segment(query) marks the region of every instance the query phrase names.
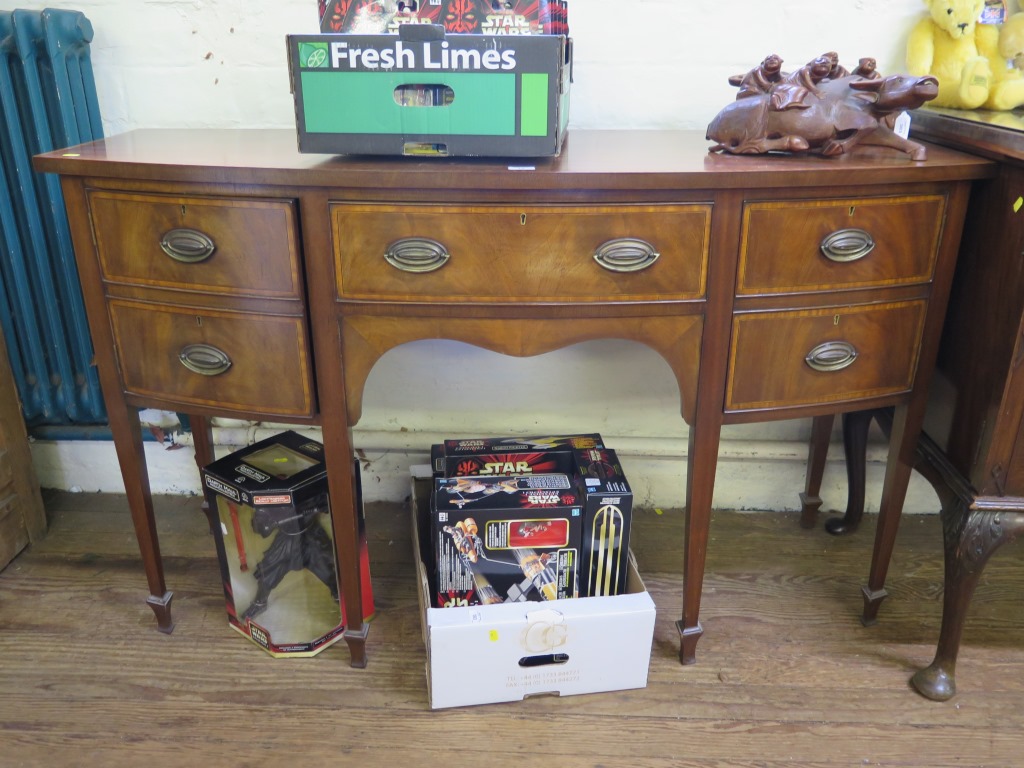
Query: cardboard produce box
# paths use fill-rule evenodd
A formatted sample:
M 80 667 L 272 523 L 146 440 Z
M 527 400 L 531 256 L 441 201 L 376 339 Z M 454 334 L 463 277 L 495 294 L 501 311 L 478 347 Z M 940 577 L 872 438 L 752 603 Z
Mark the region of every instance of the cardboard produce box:
M 403 25 L 399 35 L 320 34 L 288 36 L 289 64 L 295 104 L 299 151 L 309 153 L 436 156 L 540 157 L 559 154 L 567 127 L 572 42 L 564 36 L 446 34 L 441 26 Z
M 423 636 L 427 652 L 427 679 L 430 704 L 433 709 L 513 701 L 539 695 L 572 695 L 646 687 L 656 611 L 631 558 L 625 595 L 447 608 L 432 608 L 427 573 L 421 554 L 420 521 L 426 518 L 431 485 L 430 466 L 414 467 L 412 510 Z

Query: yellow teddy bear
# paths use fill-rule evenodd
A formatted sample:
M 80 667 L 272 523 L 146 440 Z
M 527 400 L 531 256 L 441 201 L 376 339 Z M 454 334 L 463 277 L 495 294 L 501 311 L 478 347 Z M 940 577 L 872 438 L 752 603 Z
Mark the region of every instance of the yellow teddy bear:
M 1018 70 L 1024 70 L 1024 12 L 1019 12 L 1009 16 L 999 29 L 999 52 L 1001 56 Z
M 907 64 L 909 73 L 916 76 L 933 75 L 939 80 L 939 95 L 930 103 L 935 106 L 965 109 L 985 108 L 995 110 L 1010 110 L 1024 103 L 1024 75 L 1018 70 L 1007 66 L 1007 59 L 999 53 L 1000 27 L 977 23 L 986 0 L 924 0 L 929 12 L 911 31 L 907 46 Z

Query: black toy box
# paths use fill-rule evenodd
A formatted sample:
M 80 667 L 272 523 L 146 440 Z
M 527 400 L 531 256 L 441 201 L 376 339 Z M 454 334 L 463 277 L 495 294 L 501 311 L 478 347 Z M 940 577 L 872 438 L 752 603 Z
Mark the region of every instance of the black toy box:
M 442 607 L 563 599 L 577 596 L 582 527 L 582 508 L 579 494 L 570 476 L 562 474 L 435 478 L 430 511 L 430 526 L 435 572 L 434 606 Z
M 602 448 L 602 437 L 598 434 L 515 437 L 470 438 L 447 440 L 431 447 L 431 458 L 434 474 L 441 477 L 476 475 L 499 475 L 559 473 L 572 474 L 575 470 L 573 451 L 586 448 Z
M 615 452 L 609 449 L 592 448 L 576 451 L 576 473 L 583 498 L 584 511 L 582 559 L 580 569 L 580 594 L 589 597 L 617 595 L 625 591 L 629 562 L 629 539 L 632 512 L 633 494 Z
M 339 601 L 335 551 L 322 444 L 292 431 L 286 431 L 210 463 L 202 472 L 209 522 L 216 543 L 230 625 L 274 656 L 312 656 L 337 641 L 345 630 L 344 612 Z M 363 520 L 360 516 L 360 544 L 364 613 L 369 617 L 374 611 Z

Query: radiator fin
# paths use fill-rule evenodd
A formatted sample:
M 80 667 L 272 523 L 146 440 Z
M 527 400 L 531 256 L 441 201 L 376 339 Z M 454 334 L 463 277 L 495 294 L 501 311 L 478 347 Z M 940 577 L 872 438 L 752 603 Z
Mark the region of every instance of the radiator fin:
M 103 132 L 90 56 L 93 28 L 84 15 L 76 10 L 0 11 L 0 214 L 0 317 L 26 421 L 30 424 L 98 424 L 106 420 L 63 199 L 58 176 L 33 172 L 31 156 L 103 137 Z

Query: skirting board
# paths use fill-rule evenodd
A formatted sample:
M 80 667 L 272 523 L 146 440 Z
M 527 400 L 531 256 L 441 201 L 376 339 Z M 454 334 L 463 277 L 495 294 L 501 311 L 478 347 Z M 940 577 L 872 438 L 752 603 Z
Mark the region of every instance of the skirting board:
M 799 493 L 804 489 L 807 453 L 806 442 L 725 440 L 721 445 L 714 500 L 716 509 L 794 511 L 800 508 Z M 33 461 L 42 487 L 73 491 L 123 493 L 124 489 L 112 441 L 53 441 L 35 440 L 32 444 Z M 669 509 L 682 508 L 685 496 L 685 440 L 633 437 L 617 439 L 606 435 L 606 443 L 617 450 L 641 506 Z M 428 446 L 440 437 L 418 433 L 356 432 L 355 441 L 362 466 L 365 501 L 402 502 L 408 495 L 409 465 L 428 462 Z M 152 493 L 198 495 L 201 487 L 192 449 L 187 438 L 176 443 L 144 443 Z M 834 442 L 830 447 L 821 493 L 823 512 L 845 510 L 847 488 L 842 446 Z M 866 512 L 877 512 L 887 452 L 885 444 L 871 443 L 868 450 Z M 936 493 L 917 473 L 913 474 L 904 509 L 909 514 L 936 513 L 940 509 Z M 218 457 L 265 436 L 259 430 L 214 430 Z

